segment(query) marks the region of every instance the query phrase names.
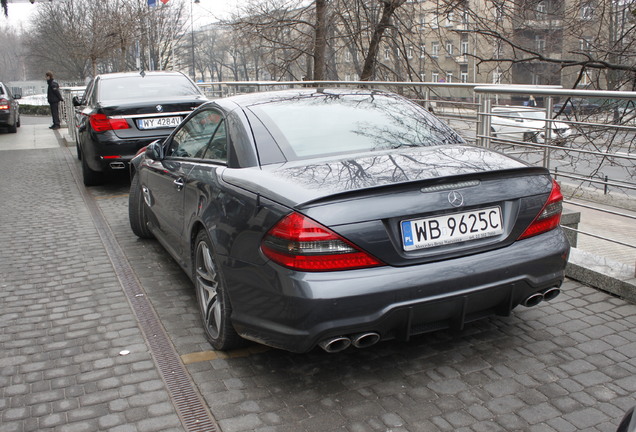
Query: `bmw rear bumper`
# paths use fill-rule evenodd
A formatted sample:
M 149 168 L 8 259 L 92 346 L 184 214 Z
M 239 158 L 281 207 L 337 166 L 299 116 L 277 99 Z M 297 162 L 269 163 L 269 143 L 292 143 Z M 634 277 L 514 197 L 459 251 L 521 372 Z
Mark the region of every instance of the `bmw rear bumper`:
M 229 291 L 233 310 L 232 319 L 235 329 L 243 337 L 260 343 L 294 352 L 306 352 L 322 341 L 334 336 L 349 336 L 366 332 L 379 333 L 381 340 L 396 339 L 407 340 L 414 335 L 446 328 L 463 328 L 465 324 L 492 315 L 507 315 L 530 295 L 561 285 L 569 252 L 569 244 L 560 228 L 539 236 L 523 240 L 504 248 L 455 259 L 405 267 L 386 267 L 326 273 L 307 273 L 297 272 L 271 264 L 259 268 L 229 261 L 224 264 L 223 272 Z

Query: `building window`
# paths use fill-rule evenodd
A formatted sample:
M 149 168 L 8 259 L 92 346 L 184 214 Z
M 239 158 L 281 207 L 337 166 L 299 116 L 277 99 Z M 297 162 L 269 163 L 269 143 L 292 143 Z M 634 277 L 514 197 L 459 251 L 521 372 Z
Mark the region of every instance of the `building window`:
M 579 83 L 579 86 L 588 86 L 590 85 L 592 80 L 591 73 L 590 71 L 586 70 L 583 73 L 583 74 Z
M 593 17 L 593 8 L 589 5 L 585 5 L 581 7 L 581 14 L 580 12 L 581 19 L 586 20 L 591 20 Z
M 420 72 L 419 76 L 420 80 L 420 81 L 424 82 L 426 80 L 425 73 L 426 72 Z
M 446 47 L 447 55 L 452 56 L 453 54 L 454 49 L 453 45 L 451 41 L 447 41 L 446 43 Z
M 541 52 L 545 51 L 546 45 L 545 37 L 542 35 L 536 35 L 535 38 L 535 47 L 537 51 L 537 52 Z
M 461 24 L 464 29 L 467 29 L 469 24 L 469 13 L 467 9 L 465 9 L 462 11 L 461 18 Z
M 419 17 L 419 24 L 421 29 L 424 30 L 426 25 L 426 15 L 424 14 L 420 14 Z
M 413 57 L 413 47 L 414 46 L 410 45 L 407 50 L 407 55 L 408 59 L 412 59 Z
M 591 49 L 591 43 L 589 39 L 585 38 L 581 38 L 579 41 L 579 47 L 580 51 L 587 52 L 589 52 Z
M 384 58 L 385 60 L 389 60 L 390 58 L 390 48 L 385 48 L 384 53 Z
M 468 38 L 466 38 L 461 41 L 460 50 L 461 52 L 459 53 L 463 56 L 466 56 L 469 52 L 469 43 L 467 39 Z
M 438 28 L 439 24 L 438 23 L 439 19 L 437 14 L 433 14 L 433 15 L 430 22 L 431 22 L 431 28 L 435 29 Z
M 464 71 L 460 72 L 460 79 L 462 83 L 467 83 L 468 81 L 468 72 Z
M 347 62 L 351 62 L 351 52 L 347 49 L 345 52 L 345 61 Z
M 545 19 L 546 13 L 547 15 L 547 10 L 546 1 L 539 1 L 536 6 L 536 18 L 539 19 Z
M 432 82 L 438 82 L 439 80 L 439 74 L 435 72 L 433 72 L 432 75 Z
M 453 81 L 453 73 L 451 72 L 447 72 L 446 75 L 446 82 L 448 83 L 452 83 Z
M 502 73 L 498 71 L 494 71 L 492 75 L 492 83 L 495 84 L 501 84 L 502 77 Z
M 426 52 L 426 50 L 425 45 L 421 45 L 420 48 L 420 58 L 425 58 Z
M 434 57 L 438 57 L 440 48 L 439 42 L 432 42 L 432 46 L 431 55 Z
M 500 22 L 503 21 L 504 15 L 504 5 L 502 4 L 495 4 L 494 11 L 494 17 L 496 22 Z
M 452 27 L 454 24 L 454 14 L 453 12 L 449 12 L 446 16 L 446 21 L 445 26 L 448 27 Z

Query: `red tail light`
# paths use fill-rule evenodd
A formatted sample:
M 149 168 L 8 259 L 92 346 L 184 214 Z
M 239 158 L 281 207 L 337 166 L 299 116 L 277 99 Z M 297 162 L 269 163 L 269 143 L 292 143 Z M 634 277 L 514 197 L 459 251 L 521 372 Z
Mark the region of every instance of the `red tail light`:
M 551 230 L 555 228 L 559 225 L 562 212 L 562 205 L 563 197 L 558 184 L 555 180 L 552 180 L 553 184 L 551 193 L 547 201 L 539 214 L 519 238 L 519 240 L 537 235 Z
M 92 128 L 95 132 L 101 132 L 109 130 L 114 130 L 127 129 L 130 127 L 126 119 L 120 119 L 107 117 L 106 115 L 99 113 L 97 114 L 93 114 L 89 116 L 89 120 Z
M 9 102 L 7 99 L 1 98 L 0 99 L 0 110 L 9 110 L 10 108 Z
M 305 271 L 328 271 L 357 269 L 384 265 L 381 261 L 362 251 L 340 236 L 322 225 L 298 213 L 293 212 L 282 219 L 266 234 L 262 242 L 261 248 L 264 254 L 273 261 L 288 268 Z

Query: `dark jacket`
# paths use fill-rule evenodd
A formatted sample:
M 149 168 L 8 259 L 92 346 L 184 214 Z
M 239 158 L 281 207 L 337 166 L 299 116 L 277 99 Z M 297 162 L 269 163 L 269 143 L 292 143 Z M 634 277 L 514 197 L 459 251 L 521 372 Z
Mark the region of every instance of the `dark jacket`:
M 63 101 L 62 96 L 60 92 L 58 83 L 52 79 L 47 80 L 48 87 L 47 92 L 47 100 L 49 104 L 56 103 Z

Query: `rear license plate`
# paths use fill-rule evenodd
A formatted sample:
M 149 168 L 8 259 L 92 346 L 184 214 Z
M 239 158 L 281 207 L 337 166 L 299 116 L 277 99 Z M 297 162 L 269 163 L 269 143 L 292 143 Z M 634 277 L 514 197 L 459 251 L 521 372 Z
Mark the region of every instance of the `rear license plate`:
M 177 126 L 181 123 L 182 118 L 179 115 L 174 117 L 161 117 L 142 119 L 138 120 L 138 125 L 139 129 L 148 129 L 169 128 L 173 128 Z
M 402 221 L 401 226 L 403 245 L 403 250 L 408 251 L 427 248 L 495 236 L 503 233 L 503 227 L 500 207 L 491 207 L 491 208 L 414 220 Z

